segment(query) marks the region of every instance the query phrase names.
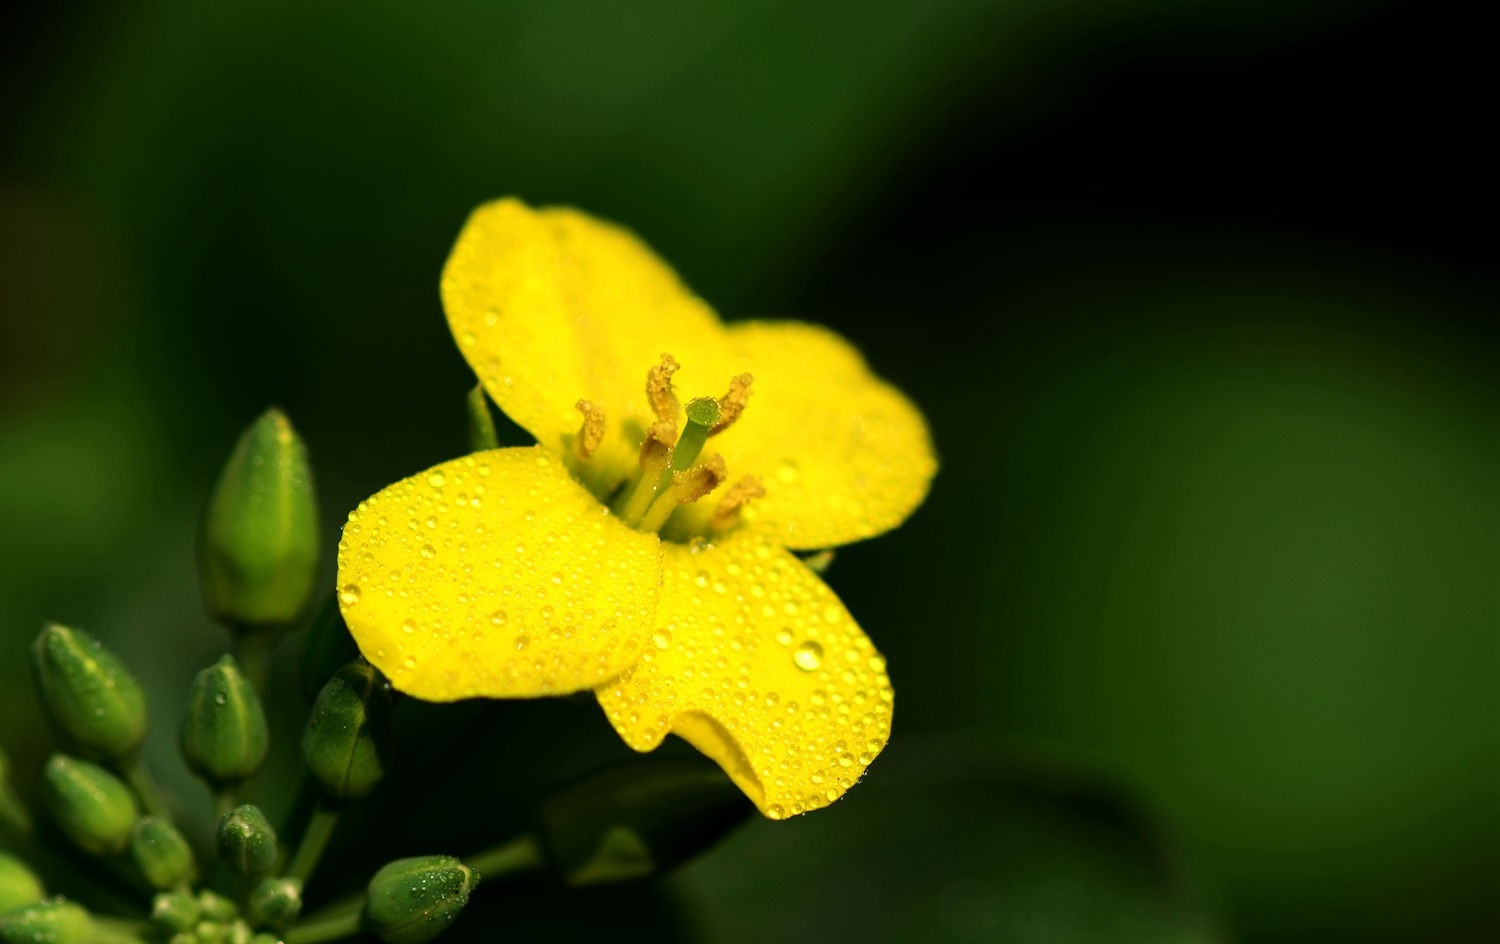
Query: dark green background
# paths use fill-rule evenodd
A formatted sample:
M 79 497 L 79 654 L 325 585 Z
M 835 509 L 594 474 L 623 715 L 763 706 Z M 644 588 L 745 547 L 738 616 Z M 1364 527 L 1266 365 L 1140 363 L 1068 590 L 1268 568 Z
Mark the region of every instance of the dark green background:
M 1500 546 L 1494 275 L 1478 199 L 1493 179 L 1477 137 L 1492 109 L 1478 82 L 1478 31 L 1427 6 L 1214 0 L 699 4 L 568 2 L 24 6 L 4 14 L 0 181 L 0 742 L 26 770 L 49 744 L 25 679 L 24 644 L 47 618 L 88 627 L 122 652 L 156 691 L 154 762 L 190 803 L 203 803 L 171 753 L 178 692 L 223 646 L 198 603 L 191 553 L 196 514 L 235 435 L 266 404 L 284 406 L 313 451 L 330 547 L 345 510 L 382 485 L 462 450 L 466 373 L 437 307 L 437 273 L 468 209 L 502 193 L 579 206 L 637 229 L 726 317 L 793 316 L 834 325 L 927 411 L 944 465 L 928 503 L 901 532 L 839 554 L 829 579 L 889 657 L 900 703 L 892 747 L 844 803 L 784 826 L 757 822 L 662 887 L 596 894 L 583 909 L 545 896 L 488 898 L 468 932 L 538 923 L 554 940 L 602 929 L 732 941 L 1470 940 L 1493 921 L 1500 876 Z M 585 765 L 567 745 L 604 724 L 585 703 L 497 708 L 533 750 L 468 795 Z M 625 750 L 601 738 L 594 760 Z

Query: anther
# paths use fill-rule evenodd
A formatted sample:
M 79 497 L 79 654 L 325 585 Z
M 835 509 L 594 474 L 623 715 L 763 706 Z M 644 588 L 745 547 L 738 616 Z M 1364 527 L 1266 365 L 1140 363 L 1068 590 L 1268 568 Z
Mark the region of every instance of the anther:
M 679 404 L 672 387 L 672 377 L 681 367 L 670 354 L 663 353 L 659 364 L 648 371 L 646 386 L 647 397 L 659 421 L 668 423 L 675 432 Z
M 713 491 L 727 478 L 727 468 L 723 457 L 716 453 L 703 462 L 683 472 L 674 474 L 671 490 L 679 505 L 694 502 Z
M 643 473 L 643 479 L 655 481 L 667 467 L 671 459 L 675 437 L 675 424 L 662 421 L 658 421 L 648 428 L 640 449 L 639 463 Z
M 575 449 L 579 459 L 585 461 L 591 458 L 601 443 L 605 432 L 605 415 L 604 410 L 586 399 L 579 399 L 574 406 L 583 416 L 582 424 L 574 441 Z
M 732 486 L 717 505 L 712 520 L 712 527 L 716 530 L 725 530 L 738 522 L 741 509 L 752 500 L 765 496 L 765 490 L 755 476 L 745 476 Z
M 732 378 L 728 392 L 717 401 L 721 414 L 717 423 L 712 427 L 710 434 L 715 435 L 730 427 L 739 417 L 748 404 L 753 376 L 747 372 Z

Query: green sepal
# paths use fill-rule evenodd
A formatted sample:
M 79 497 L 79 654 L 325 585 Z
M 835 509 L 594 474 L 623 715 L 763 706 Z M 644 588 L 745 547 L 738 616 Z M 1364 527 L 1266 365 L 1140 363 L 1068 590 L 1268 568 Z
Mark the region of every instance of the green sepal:
M 45 889 L 40 880 L 21 860 L 0 850 L 0 916 L 45 899 Z
M 302 752 L 309 771 L 319 783 L 327 796 L 337 799 L 352 799 L 367 795 L 378 785 L 391 765 L 395 740 L 393 705 L 388 684 L 372 667 L 362 661 L 356 661 L 339 670 L 323 688 L 313 706 L 302 740 Z
M 197 868 L 192 850 L 188 842 L 172 823 L 164 819 L 148 816 L 140 819 L 134 825 L 130 840 L 130 853 L 133 861 L 143 877 L 155 888 L 164 890 L 187 886 L 196 880 Z
M 584 776 L 545 801 L 540 810 L 536 835 L 545 856 L 568 884 L 577 886 L 622 881 L 664 873 L 707 850 L 750 816 L 753 807 L 716 764 L 695 758 L 652 758 L 619 763 Z
M 123 664 L 91 635 L 57 624 L 48 624 L 33 644 L 33 674 L 40 697 L 49 718 L 70 748 L 93 759 L 116 761 L 135 755 L 144 740 L 147 727 L 146 701 L 141 688 Z
M 217 848 L 219 857 L 235 874 L 252 877 L 265 874 L 275 866 L 279 854 L 275 831 L 259 807 L 244 803 L 222 817 L 218 825 Z
M 277 409 L 267 410 L 243 432 L 221 472 L 205 512 L 199 542 L 200 577 L 207 610 L 216 620 L 238 632 L 284 631 L 297 621 L 312 596 L 319 563 L 319 526 L 313 479 L 304 445 L 285 416 Z
M 45 765 L 42 785 L 45 804 L 64 833 L 84 851 L 97 855 L 108 855 L 122 852 L 127 848 L 138 812 L 134 795 L 128 786 L 108 770 L 87 761 L 54 754 Z
M 270 747 L 266 717 L 257 693 L 232 656 L 226 655 L 216 663 L 197 674 L 191 686 L 180 732 L 180 747 L 188 766 L 198 775 L 216 787 L 236 784 L 254 775 L 263 765 Z
M 0 916 L 0 944 L 90 944 L 95 933 L 92 919 L 87 911 L 76 903 L 60 898 L 30 905 Z
M 261 880 L 251 891 L 248 898 L 248 916 L 251 923 L 258 927 L 284 928 L 296 920 L 302 909 L 302 880 L 291 877 L 273 877 Z
M 424 944 L 437 936 L 451 924 L 466 903 L 479 878 L 477 873 L 456 858 L 445 856 L 428 856 L 397 860 L 380 869 L 369 883 L 365 918 L 366 928 L 387 944 Z
M 359 657 L 359 651 L 344 621 L 335 597 L 330 596 L 305 635 L 299 656 L 299 675 L 303 696 L 309 704 L 314 702 L 322 688 L 340 668 Z
M 192 895 L 182 892 L 161 892 L 153 898 L 151 917 L 152 921 L 164 930 L 174 932 L 185 932 L 195 926 L 202 914 L 201 907 Z
M 488 399 L 482 385 L 476 384 L 469 392 L 466 398 L 469 448 L 471 452 L 477 452 L 499 448 L 498 436 L 494 421 L 489 409 Z

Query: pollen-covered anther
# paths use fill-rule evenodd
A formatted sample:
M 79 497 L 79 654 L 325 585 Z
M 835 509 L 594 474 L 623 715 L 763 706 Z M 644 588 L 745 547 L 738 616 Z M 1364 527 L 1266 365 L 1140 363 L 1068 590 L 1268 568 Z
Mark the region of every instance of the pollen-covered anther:
M 737 420 L 748 404 L 753 377 L 750 373 L 743 373 L 731 379 L 729 391 L 717 401 L 720 409 L 720 418 L 710 431 L 710 435 L 721 433 Z
M 646 393 L 653 410 L 659 421 L 669 424 L 672 430 L 671 440 L 675 440 L 675 433 L 679 407 L 679 403 L 672 387 L 672 377 L 681 367 L 669 353 L 663 353 L 659 364 L 648 371 L 646 386 Z
M 605 432 L 605 414 L 602 408 L 585 399 L 579 399 L 574 406 L 583 416 L 582 424 L 574 441 L 575 450 L 579 459 L 585 461 L 591 458 L 601 443 Z
M 640 449 L 639 462 L 645 478 L 649 481 L 652 477 L 659 476 L 667 467 L 672 457 L 675 436 L 675 424 L 663 421 L 657 421 L 648 428 Z
M 754 499 L 762 497 L 767 493 L 756 477 L 747 475 L 734 484 L 720 500 L 715 510 L 711 525 L 716 530 L 725 530 L 738 522 L 742 508 Z
M 674 474 L 672 489 L 678 504 L 687 504 L 698 500 L 716 489 L 727 477 L 727 467 L 721 455 L 715 454 L 704 461 L 683 472 Z

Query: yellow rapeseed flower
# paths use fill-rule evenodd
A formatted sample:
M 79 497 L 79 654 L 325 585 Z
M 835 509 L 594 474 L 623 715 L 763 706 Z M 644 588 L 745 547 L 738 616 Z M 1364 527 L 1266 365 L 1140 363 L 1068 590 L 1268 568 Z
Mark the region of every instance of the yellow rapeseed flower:
M 351 513 L 337 552 L 341 608 L 360 650 L 402 691 L 428 701 L 545 696 L 593 689 L 615 730 L 634 750 L 649 751 L 674 732 L 717 761 L 767 816 L 777 819 L 826 805 L 850 787 L 888 740 L 894 695 L 882 658 L 830 588 L 792 552 L 823 549 L 877 535 L 900 524 L 923 499 L 937 466 L 922 415 L 901 393 L 871 374 L 857 351 L 832 331 L 794 321 L 723 324 L 647 247 L 627 231 L 567 208 L 532 209 L 513 199 L 479 207 L 465 226 L 442 274 L 442 301 L 459 347 L 495 404 L 537 438 L 537 446 L 488 450 L 446 462 L 380 491 Z M 676 391 L 696 396 L 683 407 Z

